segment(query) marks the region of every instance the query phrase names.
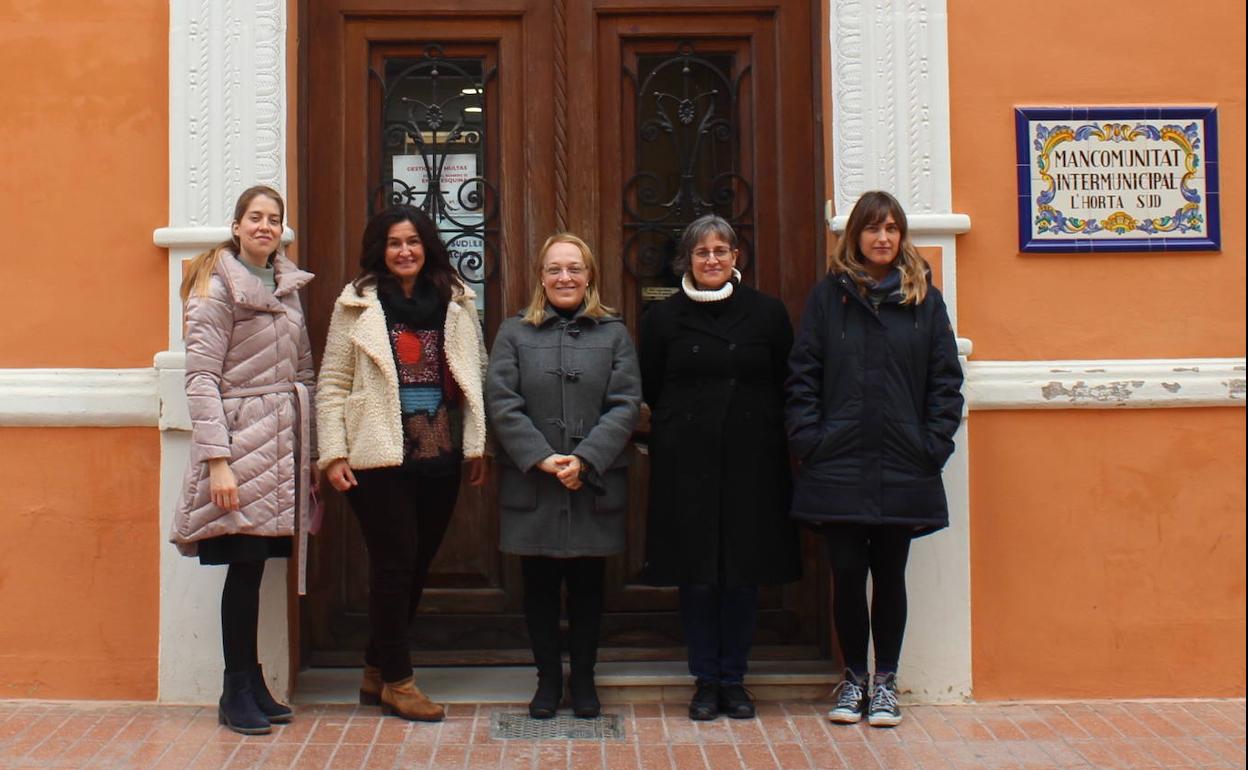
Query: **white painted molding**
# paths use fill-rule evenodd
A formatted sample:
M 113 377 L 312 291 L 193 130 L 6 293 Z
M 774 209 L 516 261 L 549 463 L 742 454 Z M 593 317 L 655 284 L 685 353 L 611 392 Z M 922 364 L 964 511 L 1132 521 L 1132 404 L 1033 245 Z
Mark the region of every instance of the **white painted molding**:
M 230 226 L 187 226 L 183 227 L 167 227 L 157 228 L 152 235 L 155 246 L 165 248 L 181 248 L 208 249 L 231 238 L 231 230 Z M 289 227 L 284 227 L 281 242 L 286 246 L 295 239 L 295 232 Z M 232 216 L 232 212 L 226 215 L 227 220 Z
M 286 0 L 170 0 L 170 96 L 170 226 L 208 226 L 229 222 L 235 197 L 246 187 L 258 183 L 284 189 L 286 136 Z
M 1243 407 L 1245 403 L 1245 358 L 1222 358 L 1218 359 L 1166 359 L 1081 361 L 972 361 L 967 364 L 965 393 L 971 410 L 1105 408 L 1154 408 L 1232 406 Z
M 963 361 L 966 375 L 965 393 L 971 410 L 1040 409 L 1178 408 L 1246 405 L 1245 358 L 1042 361 Z M 184 384 L 185 353 L 167 350 L 156 355 L 153 368 L 117 369 L 0 369 L 0 426 L 116 427 L 121 426 L 153 426 L 162 430 L 189 431 L 191 426 L 186 407 Z M 959 337 L 959 353 L 964 359 L 971 351 L 971 340 Z
M 156 244 L 170 249 L 167 280 L 168 350 L 155 358 L 151 397 L 158 403 L 161 434 L 161 532 L 167 531 L 179 493 L 190 444 L 182 378 L 182 307 L 178 295 L 183 260 L 228 238 L 233 206 L 240 191 L 256 183 L 286 190 L 287 89 L 286 52 L 287 0 L 170 0 L 169 119 L 169 223 L 152 233 Z M 159 700 L 170 702 L 211 702 L 220 688 L 219 600 L 221 571 L 206 571 L 161 542 Z M 270 568 L 264 583 L 261 649 L 275 656 L 263 661 L 273 690 L 284 694 L 288 688 L 287 606 L 284 570 Z
M 190 431 L 192 427 L 185 391 L 185 352 L 166 351 L 156 354 L 155 367 L 157 374 L 157 391 L 160 413 L 158 427 L 163 431 L 177 430 Z
M 156 372 L 150 369 L 0 369 L 0 426 L 101 427 L 156 426 L 158 417 L 158 402 L 156 396 Z
M 896 195 L 910 214 L 951 212 L 948 52 L 946 0 L 830 0 L 831 74 L 833 125 L 834 198 L 836 210 L 847 213 L 860 194 L 870 189 L 885 189 Z
M 969 215 L 956 213 L 940 214 L 919 214 L 911 215 L 907 213 L 906 217 L 911 238 L 917 241 L 929 236 L 941 236 L 956 235 L 968 232 L 971 228 L 971 221 Z M 838 235 L 844 233 L 849 214 L 838 215 L 834 213 L 832 200 L 825 201 L 825 221 L 828 228 Z

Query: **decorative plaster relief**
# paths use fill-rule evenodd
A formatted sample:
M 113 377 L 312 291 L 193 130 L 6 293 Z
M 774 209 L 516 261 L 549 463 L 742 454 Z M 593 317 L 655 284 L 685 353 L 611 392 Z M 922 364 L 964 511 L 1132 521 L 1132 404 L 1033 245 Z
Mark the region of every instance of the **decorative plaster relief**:
M 951 206 L 949 147 L 947 53 L 945 5 L 941 0 L 876 0 L 868 6 L 855 0 L 832 0 L 831 21 L 833 120 L 834 198 L 837 211 L 847 213 L 861 193 L 872 188 L 893 191 L 911 213 L 947 213 Z
M 172 0 L 171 9 L 170 124 L 170 228 L 227 224 L 236 195 L 249 185 L 259 183 L 283 189 L 285 182 L 285 55 L 286 15 L 285 0 L 266 0 L 257 4 L 240 0 Z

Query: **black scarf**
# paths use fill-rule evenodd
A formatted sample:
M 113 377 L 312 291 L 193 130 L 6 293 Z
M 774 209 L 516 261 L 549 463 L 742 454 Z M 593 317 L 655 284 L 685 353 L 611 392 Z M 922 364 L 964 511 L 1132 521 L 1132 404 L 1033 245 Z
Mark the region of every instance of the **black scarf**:
M 444 326 L 447 304 L 441 300 L 436 287 L 427 281 L 417 280 L 413 288 L 411 297 L 405 296 L 396 281 L 385 281 L 378 285 L 378 294 L 389 326 L 401 322 L 411 329 L 432 330 L 441 330 Z

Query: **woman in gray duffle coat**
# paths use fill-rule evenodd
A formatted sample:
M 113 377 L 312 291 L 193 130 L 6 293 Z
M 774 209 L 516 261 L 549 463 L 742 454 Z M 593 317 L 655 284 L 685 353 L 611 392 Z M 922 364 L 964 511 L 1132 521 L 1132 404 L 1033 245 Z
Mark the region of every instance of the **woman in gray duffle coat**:
M 503 451 L 498 455 L 501 520 L 500 550 L 522 556 L 525 615 L 538 675 L 538 688 L 528 709 L 534 718 L 551 718 L 556 712 L 563 690 L 559 624 L 561 588 L 568 589 L 570 689 L 574 714 L 583 717 L 596 717 L 601 709 L 593 679 L 604 596 L 605 557 L 624 551 L 628 484 L 626 447 L 638 419 L 641 399 L 640 377 L 635 351 L 624 323 L 600 300 L 593 254 L 579 237 L 565 233 L 547 239 L 536 262 L 538 283 L 526 312 L 503 322 L 491 351 L 485 395 L 492 431 Z

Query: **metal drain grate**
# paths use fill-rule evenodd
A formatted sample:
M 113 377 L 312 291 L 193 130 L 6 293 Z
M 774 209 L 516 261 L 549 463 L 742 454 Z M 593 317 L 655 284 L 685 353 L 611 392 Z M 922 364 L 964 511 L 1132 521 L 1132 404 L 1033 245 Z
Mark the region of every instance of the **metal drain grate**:
M 617 714 L 603 714 L 594 719 L 577 718 L 569 714 L 558 714 L 550 719 L 533 719 L 526 712 L 493 712 L 491 737 L 496 740 L 622 740 L 624 736 L 621 717 Z

